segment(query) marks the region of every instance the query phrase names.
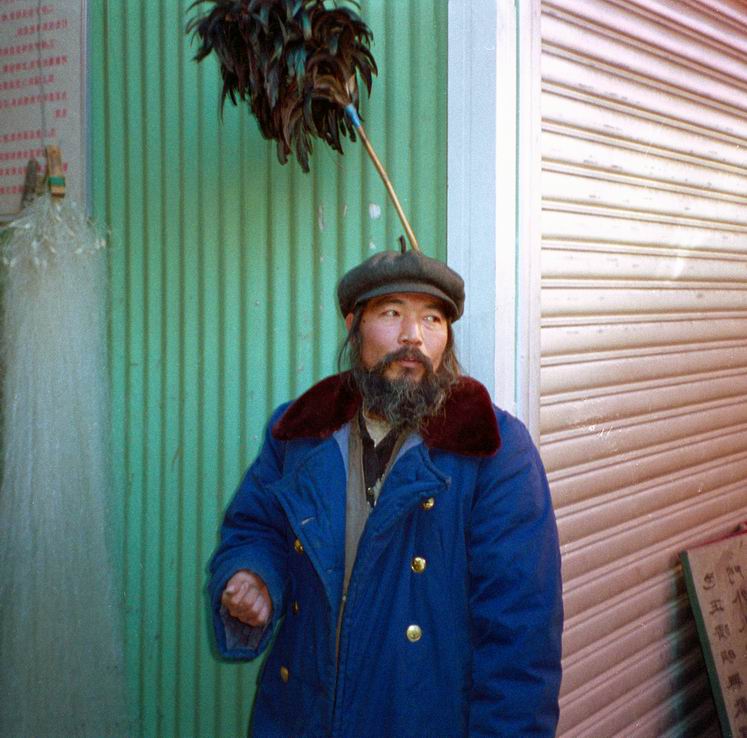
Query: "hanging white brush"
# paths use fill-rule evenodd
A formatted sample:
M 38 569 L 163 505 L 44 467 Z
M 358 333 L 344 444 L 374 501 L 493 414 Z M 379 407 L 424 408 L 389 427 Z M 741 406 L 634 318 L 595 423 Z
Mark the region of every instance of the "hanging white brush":
M 2 422 L 3 464 L 0 500 L 0 736 L 122 736 L 130 734 L 126 719 L 120 599 L 116 593 L 106 537 L 110 529 L 107 511 L 111 491 L 106 340 L 107 278 L 104 243 L 76 204 L 46 194 L 39 197 L 9 226 L 2 248 L 4 278 L 2 304 L 3 417 Z

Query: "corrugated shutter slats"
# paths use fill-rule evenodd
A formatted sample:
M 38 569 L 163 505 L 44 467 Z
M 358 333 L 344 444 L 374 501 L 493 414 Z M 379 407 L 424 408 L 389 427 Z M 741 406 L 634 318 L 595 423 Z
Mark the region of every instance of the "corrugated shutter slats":
M 542 4 L 542 197 L 541 447 L 555 502 L 562 545 L 567 619 L 559 736 L 604 736 L 717 735 L 718 728 L 695 630 L 676 559 L 683 548 L 730 531 L 747 513 L 747 124 L 747 10 L 741 3 L 658 0 L 548 0 Z

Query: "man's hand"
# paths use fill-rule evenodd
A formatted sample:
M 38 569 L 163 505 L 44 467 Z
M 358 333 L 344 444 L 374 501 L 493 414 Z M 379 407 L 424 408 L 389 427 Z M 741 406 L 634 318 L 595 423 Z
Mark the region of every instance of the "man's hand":
M 247 570 L 240 570 L 230 578 L 222 594 L 221 603 L 227 609 L 231 616 L 253 627 L 262 626 L 269 622 L 272 612 L 272 602 L 264 581 L 257 575 Z

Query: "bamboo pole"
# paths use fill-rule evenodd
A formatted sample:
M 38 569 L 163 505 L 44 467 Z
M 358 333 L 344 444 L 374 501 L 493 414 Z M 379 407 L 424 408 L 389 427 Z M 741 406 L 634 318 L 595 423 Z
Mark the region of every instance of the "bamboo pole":
M 355 108 L 352 104 L 345 107 L 345 111 L 360 137 L 363 144 L 383 182 L 403 226 L 406 234 L 413 250 L 419 252 L 421 251 L 413 230 L 403 210 L 390 179 L 383 165 L 377 155 L 363 127 Z

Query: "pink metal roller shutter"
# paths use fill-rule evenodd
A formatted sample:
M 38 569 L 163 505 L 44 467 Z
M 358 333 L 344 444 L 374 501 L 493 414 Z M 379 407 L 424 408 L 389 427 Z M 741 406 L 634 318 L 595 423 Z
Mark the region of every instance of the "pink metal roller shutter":
M 567 620 L 559 736 L 608 736 L 719 735 L 706 675 L 677 560 L 679 550 L 723 533 L 747 517 L 747 69 L 747 7 L 744 3 L 709 0 L 548 0 L 542 3 L 542 134 L 541 447 L 556 504 L 563 552 Z

